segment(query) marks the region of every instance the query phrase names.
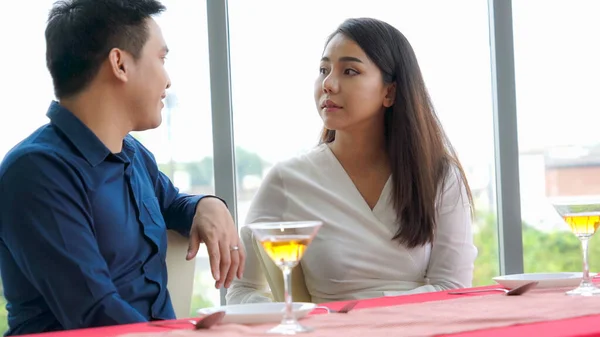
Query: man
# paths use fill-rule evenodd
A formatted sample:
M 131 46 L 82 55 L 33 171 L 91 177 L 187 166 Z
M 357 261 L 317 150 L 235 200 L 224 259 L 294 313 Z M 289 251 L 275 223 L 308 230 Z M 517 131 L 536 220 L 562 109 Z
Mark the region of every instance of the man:
M 210 196 L 191 196 L 180 193 L 159 170 L 152 154 L 128 133 L 159 127 L 161 120 L 162 102 L 171 83 L 163 65 L 168 51 L 159 26 L 152 18 L 166 9 L 157 0 L 68 0 L 57 2 L 50 13 L 46 30 L 47 66 L 52 77 L 57 102 L 52 102 L 47 113 L 50 123 L 40 128 L 10 151 L 0 166 L 0 265 L 8 311 L 9 335 L 15 335 L 175 318 L 168 291 L 165 260 L 166 252 L 166 229 L 172 229 L 190 237 L 188 260 L 195 258 L 201 242 L 206 243 L 216 287 L 228 287 L 234 277 L 241 277 L 245 258 L 235 226 L 226 206 L 220 199 Z

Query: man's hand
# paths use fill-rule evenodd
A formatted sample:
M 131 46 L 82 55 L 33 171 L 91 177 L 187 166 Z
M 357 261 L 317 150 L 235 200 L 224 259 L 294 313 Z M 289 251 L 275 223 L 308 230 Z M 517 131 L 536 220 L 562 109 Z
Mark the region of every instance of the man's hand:
M 239 279 L 242 277 L 245 261 L 245 253 L 240 243 L 240 239 L 235 225 L 229 211 L 223 202 L 217 198 L 205 197 L 198 203 L 190 232 L 188 253 L 186 259 L 191 261 L 197 254 L 200 243 L 205 242 L 209 255 L 212 275 L 216 282 L 214 287 L 219 288 L 224 285 L 227 289 L 236 275 Z

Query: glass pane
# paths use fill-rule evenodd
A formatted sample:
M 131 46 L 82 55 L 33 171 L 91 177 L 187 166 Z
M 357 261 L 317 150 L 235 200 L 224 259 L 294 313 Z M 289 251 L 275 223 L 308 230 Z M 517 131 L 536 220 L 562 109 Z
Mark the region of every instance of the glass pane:
M 44 32 L 48 13 L 53 4 L 54 0 L 38 0 L 33 7 L 30 2 L 18 1 L 8 1 L 2 5 L 7 7 L 0 14 L 0 44 L 13 52 L 0 52 L 0 72 L 3 78 L 10 83 L 10 89 L 6 90 L 3 102 L 2 119 L 0 123 L 0 161 L 9 150 L 39 127 L 48 121 L 45 114 L 52 99 L 54 99 L 52 81 L 46 67 L 45 58 L 45 45 Z M 4 334 L 8 328 L 6 306 L 3 289 L 0 282 L 1 291 L 0 296 L 0 334 Z M 17 53 L 16 46 L 22 46 Z M 19 16 L 15 17 L 15 13 L 23 13 Z
M 317 145 L 322 124 L 313 102 L 313 87 L 326 37 L 347 17 L 372 17 L 387 21 L 406 35 L 416 52 L 436 109 L 463 163 L 476 200 L 477 213 L 474 223 L 474 239 L 479 249 L 474 278 L 475 285 L 494 283 L 490 279 L 498 274 L 498 254 L 495 194 L 494 161 L 489 37 L 487 5 L 485 1 L 462 0 L 458 1 L 388 1 L 384 0 L 360 1 L 322 1 L 230 0 L 229 5 L 232 81 L 238 188 L 238 217 L 242 225 L 250 203 L 266 171 L 275 163 L 308 150 Z
M 580 272 L 582 268 L 581 245 L 549 203 L 549 198 L 600 195 L 600 144 L 596 121 L 600 122 L 597 97 L 600 92 L 600 45 L 596 43 L 600 29 L 600 2 L 593 0 L 513 0 L 513 11 L 520 164 L 521 203 L 522 207 L 524 263 L 525 272 Z M 600 269 L 600 240 L 597 234 L 590 244 L 590 263 L 592 272 Z
M 206 1 L 161 0 L 168 10 L 156 18 L 162 30 L 170 51 L 165 64 L 172 82 L 163 112 L 163 123 L 159 128 L 135 134 L 154 154 L 162 172 L 168 175 L 181 192 L 196 194 L 214 194 L 212 150 L 212 130 L 208 44 L 208 35 L 206 21 Z M 214 287 L 214 281 L 211 275 L 207 250 L 202 244 L 196 259 L 196 267 L 190 316 L 195 316 L 198 309 L 220 304 L 220 291 Z M 172 279 L 178 275 L 169 275 Z
M 158 129 L 133 134 L 153 152 L 161 170 L 166 173 L 184 193 L 214 193 L 212 162 L 212 136 L 206 18 L 206 1 L 186 1 L 162 0 L 168 10 L 157 19 L 171 51 L 168 56 L 167 67 L 173 84 L 163 114 L 163 123 Z M 34 7 L 23 1 L 10 1 L 6 4 L 9 8 L 0 14 L 0 42 L 5 46 L 18 46 L 27 41 L 20 53 L 0 53 L 0 72 L 11 81 L 10 99 L 4 100 L 4 118 L 11 123 L 0 123 L 0 159 L 14 145 L 47 121 L 45 114 L 50 102 L 54 98 L 51 79 L 45 64 L 45 46 L 44 33 L 48 12 L 55 0 L 37 1 Z M 190 315 L 194 316 L 199 308 L 220 304 L 219 290 L 215 289 L 210 272 L 206 247 L 202 246 L 197 257 L 192 304 Z M 5 332 L 7 326 L 4 297 L 0 296 L 0 334 Z M 11 13 L 27 13 L 27 20 L 14 21 L 10 18 Z M 15 29 L 19 29 L 19 34 L 11 34 Z M 25 68 L 27 76 L 22 72 Z

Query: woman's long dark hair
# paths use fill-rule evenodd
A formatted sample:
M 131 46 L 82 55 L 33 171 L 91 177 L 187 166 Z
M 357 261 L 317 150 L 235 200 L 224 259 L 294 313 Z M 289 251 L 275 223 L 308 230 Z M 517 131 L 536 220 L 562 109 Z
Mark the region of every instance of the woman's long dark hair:
M 464 185 L 471 205 L 473 205 L 472 195 L 463 169 L 453 147 L 445 133 L 435 112 L 428 93 L 414 52 L 408 40 L 394 27 L 384 22 L 369 18 L 346 19 L 329 38 L 328 43 L 336 34 L 341 34 L 357 43 L 367 55 L 380 69 L 384 82 L 388 84 L 396 83 L 396 95 L 394 104 L 385 110 L 385 143 L 391 166 L 393 189 L 393 201 L 398 220 L 398 229 L 393 238 L 411 249 L 432 242 L 436 231 L 436 201 L 439 193 L 443 191 L 445 180 L 450 170 L 456 170 L 459 174 L 459 183 Z M 324 128 L 320 143 L 331 143 L 335 138 L 335 131 Z

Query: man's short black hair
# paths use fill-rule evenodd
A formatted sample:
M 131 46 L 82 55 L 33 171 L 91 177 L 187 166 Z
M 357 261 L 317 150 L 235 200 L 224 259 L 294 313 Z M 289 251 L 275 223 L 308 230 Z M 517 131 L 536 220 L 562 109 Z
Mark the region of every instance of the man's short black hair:
M 149 37 L 147 19 L 164 11 L 165 7 L 158 0 L 65 0 L 55 2 L 49 16 L 45 33 L 46 41 L 46 63 L 53 80 L 55 96 L 60 99 L 74 96 L 86 88 L 95 77 L 111 49 L 117 48 L 130 52 L 136 59 L 140 56 L 142 49 Z

